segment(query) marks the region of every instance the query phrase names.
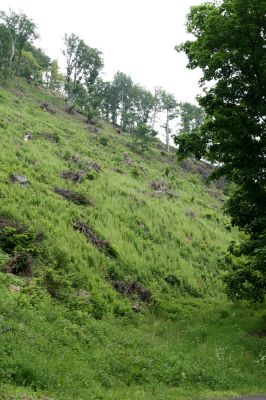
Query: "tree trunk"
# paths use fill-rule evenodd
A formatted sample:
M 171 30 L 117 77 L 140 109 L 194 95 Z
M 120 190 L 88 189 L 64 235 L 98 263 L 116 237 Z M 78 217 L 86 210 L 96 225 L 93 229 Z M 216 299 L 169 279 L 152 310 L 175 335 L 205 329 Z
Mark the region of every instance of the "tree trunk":
M 120 126 L 121 124 L 121 131 L 123 131 L 124 127 L 124 90 L 122 90 L 122 97 L 121 101 L 122 105 L 121 114 L 121 121 Z
M 156 118 L 157 113 L 155 110 L 152 117 L 152 129 L 154 130 Z
M 15 40 L 11 40 L 11 53 L 9 61 L 9 78 L 11 78 L 12 74 L 12 65 L 15 54 L 15 46 L 16 42 Z
M 169 152 L 169 114 L 167 109 L 166 120 L 166 124 L 165 128 L 166 134 L 166 142 L 167 152 Z

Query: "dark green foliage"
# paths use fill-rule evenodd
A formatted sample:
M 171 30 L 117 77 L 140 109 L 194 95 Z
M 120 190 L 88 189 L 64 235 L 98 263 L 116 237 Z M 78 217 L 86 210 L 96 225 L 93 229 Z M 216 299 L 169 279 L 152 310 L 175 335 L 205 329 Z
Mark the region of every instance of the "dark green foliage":
M 263 302 L 266 291 L 265 267 L 266 263 L 266 241 L 265 234 L 254 238 L 239 245 L 232 243 L 230 250 L 233 258 L 230 263 L 231 270 L 229 275 L 226 276 L 225 280 L 227 284 L 227 291 L 230 297 L 235 300 L 243 299 L 247 299 L 251 301 L 258 301 Z M 241 263 L 236 259 L 242 256 Z
M 131 170 L 131 173 L 132 177 L 136 178 L 137 179 L 142 175 L 140 169 L 135 165 L 134 165 Z
M 103 146 L 107 146 L 108 144 L 108 138 L 104 137 L 100 137 L 99 139 L 99 143 Z
M 96 295 L 95 295 L 90 298 L 90 303 L 92 306 L 92 316 L 97 320 L 99 320 L 103 318 L 107 311 L 107 307 L 106 304 L 101 297 L 102 296 Z
M 46 289 L 52 297 L 58 299 L 62 301 L 68 299 L 71 294 L 71 280 L 69 276 L 67 274 L 65 270 L 59 269 L 54 269 L 48 268 L 50 269 L 46 269 L 43 279 L 43 284 Z
M 3 218 L 0 219 L 0 250 L 10 255 L 10 259 L 0 266 L 2 272 L 8 272 L 16 275 L 29 276 L 32 274 L 33 267 L 35 258 L 40 254 L 40 243 L 43 238 L 41 234 L 36 235 L 36 234 L 20 224 L 14 221 Z
M 22 250 L 18 251 L 20 252 L 14 254 L 11 259 L 7 262 L 1 267 L 1 271 L 11 273 L 16 275 L 25 276 L 29 277 L 32 273 L 33 268 L 34 260 L 32 256 L 29 252 Z
M 135 142 L 139 147 L 140 145 L 141 150 L 146 150 L 151 142 L 153 141 L 157 134 L 157 132 L 155 131 L 145 123 L 140 123 L 142 124 L 137 125 L 135 129 L 133 131 L 133 137 Z
M 200 142 L 199 135 L 200 137 L 200 129 L 204 119 L 204 112 L 202 108 L 186 102 L 179 104 L 180 122 L 180 127 L 177 135 L 175 138 L 175 143 L 179 145 L 178 155 L 180 159 L 184 158 L 187 154 L 187 150 L 191 145 L 191 143 Z M 198 151 L 195 151 L 195 157 L 200 158 L 202 154 Z
M 5 252 L 9 254 L 13 254 L 22 251 L 26 252 L 33 255 L 33 256 L 37 254 L 37 246 L 42 237 L 40 235 L 36 235 L 34 232 L 28 231 L 26 227 L 22 226 L 15 222 L 3 219 L 0 219 L 0 248 Z
M 227 204 L 227 212 L 231 217 L 233 223 L 246 233 L 246 240 L 233 254 L 238 257 L 242 256 L 242 261 L 234 263 L 232 273 L 227 280 L 232 297 L 263 300 L 266 289 L 266 261 L 265 257 L 266 227 L 265 156 L 266 142 L 265 127 L 266 55 L 265 40 L 266 22 L 265 18 L 266 2 L 259 0 L 225 0 L 221 3 L 213 4 L 206 3 L 191 9 L 187 23 L 188 31 L 194 35 L 196 40 L 186 42 L 178 48 L 187 54 L 189 61 L 188 67 L 193 69 L 199 66 L 203 71 L 202 83 L 213 82 L 211 87 L 206 88 L 205 95 L 200 98 L 200 103 L 206 114 L 206 119 L 200 130 L 185 132 L 176 138 L 176 142 L 179 146 L 179 156 L 184 157 L 190 154 L 217 162 L 222 166 L 215 171 L 214 178 L 225 176 L 229 182 L 234 182 L 236 186 Z

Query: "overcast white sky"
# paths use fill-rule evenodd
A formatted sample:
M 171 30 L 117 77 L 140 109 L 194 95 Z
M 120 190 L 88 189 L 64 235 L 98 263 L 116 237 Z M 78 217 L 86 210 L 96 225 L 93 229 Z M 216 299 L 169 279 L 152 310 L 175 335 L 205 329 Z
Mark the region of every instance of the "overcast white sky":
M 188 37 L 186 33 L 185 22 L 190 6 L 200 4 L 204 0 L 71 0 L 42 0 L 0 0 L 0 10 L 6 10 L 10 8 L 15 11 L 21 10 L 34 20 L 41 36 L 40 46 L 45 50 L 50 57 L 58 59 L 62 66 L 62 58 L 63 38 L 65 33 L 74 33 L 81 37 L 89 46 L 98 48 L 103 54 L 105 65 L 103 78 L 110 79 L 117 70 L 130 74 L 134 81 L 150 89 L 156 86 L 161 86 L 170 92 L 175 94 L 178 101 L 193 101 L 195 97 L 200 91 L 197 83 L 201 72 L 186 69 L 186 55 L 178 54 L 174 49 L 175 45 L 183 41 Z

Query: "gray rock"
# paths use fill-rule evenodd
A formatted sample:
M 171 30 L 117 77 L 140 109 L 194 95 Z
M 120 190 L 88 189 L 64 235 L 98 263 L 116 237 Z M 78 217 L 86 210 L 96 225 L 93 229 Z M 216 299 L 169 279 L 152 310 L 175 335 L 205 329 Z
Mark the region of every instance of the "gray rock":
M 26 177 L 26 176 L 14 173 L 12 173 L 11 175 L 10 173 L 10 178 L 11 182 L 15 184 L 16 183 L 21 184 L 19 185 L 23 186 L 27 185 L 28 181 Z
M 24 135 L 24 141 L 28 141 L 33 139 L 33 138 L 32 134 L 28 133 Z

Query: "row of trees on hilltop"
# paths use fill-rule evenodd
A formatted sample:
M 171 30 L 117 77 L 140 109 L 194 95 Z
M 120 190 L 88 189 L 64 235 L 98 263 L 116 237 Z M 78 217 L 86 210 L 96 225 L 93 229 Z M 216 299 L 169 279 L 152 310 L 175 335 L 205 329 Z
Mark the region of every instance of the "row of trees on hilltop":
M 134 83 L 131 77 L 122 72 L 117 72 L 112 81 L 105 81 L 99 77 L 99 75 L 104 65 L 101 52 L 96 49 L 90 47 L 81 39 L 73 34 L 65 36 L 65 49 L 63 52 L 66 58 L 66 62 L 67 66 L 66 70 L 65 89 L 69 104 L 69 112 L 73 112 L 76 106 L 80 107 L 86 114 L 89 122 L 99 115 L 124 131 L 132 133 L 139 137 L 151 138 L 157 134 L 155 129 L 158 125 L 158 119 L 159 115 L 160 125 L 165 130 L 166 143 L 168 151 L 170 142 L 170 122 L 181 115 L 181 125 L 183 130 L 193 123 L 199 126 L 202 121 L 202 117 L 197 120 L 194 117 L 195 111 L 199 116 L 203 117 L 202 110 L 195 106 L 188 103 L 178 103 L 174 96 L 161 88 L 155 88 L 153 93 L 139 85 Z
M 45 54 L 43 50 L 34 45 L 34 41 L 39 37 L 35 23 L 23 13 L 7 12 L 0 12 L 0 76 L 3 82 L 15 78 L 24 78 L 30 83 L 61 91 L 66 95 L 67 110 L 71 113 L 78 109 L 87 116 L 89 123 L 100 116 L 113 124 L 123 132 L 128 132 L 134 135 L 136 141 L 144 148 L 157 134 L 158 129 L 164 129 L 167 149 L 169 151 L 171 133 L 173 133 L 170 127 L 173 121 L 178 122 L 180 131 L 198 129 L 203 119 L 203 113 L 200 108 L 188 103 L 178 103 L 174 96 L 161 88 L 157 88 L 152 92 L 132 81 L 131 77 L 122 72 L 117 72 L 112 81 L 104 81 L 100 76 L 104 64 L 102 53 L 98 50 L 89 46 L 80 38 L 73 34 L 65 35 L 63 52 L 66 62 L 66 71 L 64 75 L 60 72 L 57 60 L 51 60 L 49 56 Z

